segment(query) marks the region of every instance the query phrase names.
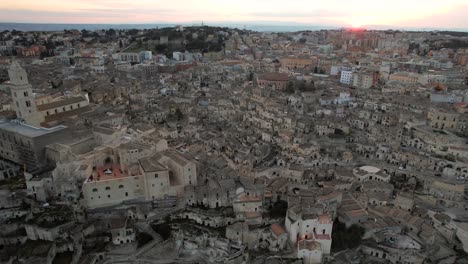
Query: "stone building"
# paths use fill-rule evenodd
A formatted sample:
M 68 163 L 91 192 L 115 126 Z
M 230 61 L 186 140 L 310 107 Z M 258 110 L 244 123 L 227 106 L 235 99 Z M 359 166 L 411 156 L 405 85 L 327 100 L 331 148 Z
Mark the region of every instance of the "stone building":
M 14 162 L 26 168 L 26 170 L 32 170 L 40 167 L 46 164 L 47 160 L 45 150 L 46 146 L 53 143 L 59 142 L 68 138 L 67 127 L 63 126 L 58 126 L 50 128 L 44 128 L 34 127 L 20 122 L 12 121 L 0 120 L 0 157 Z

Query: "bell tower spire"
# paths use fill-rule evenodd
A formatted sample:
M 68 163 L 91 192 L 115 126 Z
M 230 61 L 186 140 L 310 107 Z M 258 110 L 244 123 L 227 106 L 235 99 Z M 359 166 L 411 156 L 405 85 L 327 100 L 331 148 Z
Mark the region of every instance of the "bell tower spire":
M 9 76 L 11 84 L 10 88 L 12 96 L 17 117 L 24 120 L 28 125 L 39 127 L 41 122 L 39 113 L 37 111 L 35 100 L 31 84 L 29 83 L 27 74 L 25 70 L 17 61 L 13 59 L 8 71 Z

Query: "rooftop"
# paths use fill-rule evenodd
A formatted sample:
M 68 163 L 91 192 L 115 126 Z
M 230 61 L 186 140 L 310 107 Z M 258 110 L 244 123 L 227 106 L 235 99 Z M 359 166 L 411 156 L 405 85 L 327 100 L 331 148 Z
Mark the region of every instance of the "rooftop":
M 281 73 L 268 73 L 259 76 L 259 79 L 263 80 L 272 81 L 287 81 L 289 80 L 289 76 L 287 74 Z
M 68 127 L 61 125 L 50 128 L 40 128 L 31 126 L 26 124 L 13 121 L 0 120 L 0 130 L 3 130 L 18 134 L 26 137 L 33 138 L 43 136 L 48 134 L 58 132 Z
M 321 250 L 321 244 L 313 240 L 302 240 L 298 242 L 298 249 L 301 250 L 307 250 L 312 251 L 317 250 Z
M 377 173 L 382 169 L 376 168 L 378 167 L 368 166 L 363 166 L 359 168 L 360 170 L 370 173 Z
M 40 111 L 49 110 L 47 109 L 52 109 L 68 105 L 85 101 L 87 101 L 87 100 L 84 96 L 80 95 L 79 96 L 69 97 L 71 98 L 66 98 L 52 102 L 40 105 L 37 105 L 37 109 Z
M 86 182 L 101 181 L 116 179 L 123 178 L 131 176 L 137 176 L 141 173 L 139 173 L 139 169 L 137 167 L 127 168 L 123 168 L 118 164 L 106 164 L 106 165 L 99 167 L 94 170 L 92 175 L 88 178 Z
M 276 236 L 280 236 L 281 234 L 285 233 L 285 231 L 283 227 L 279 224 L 277 223 L 275 223 L 271 225 L 271 230 Z
M 150 157 L 148 158 L 140 159 L 139 162 L 142 168 L 145 172 L 164 171 L 168 169 L 158 162 L 158 160 L 154 157 Z

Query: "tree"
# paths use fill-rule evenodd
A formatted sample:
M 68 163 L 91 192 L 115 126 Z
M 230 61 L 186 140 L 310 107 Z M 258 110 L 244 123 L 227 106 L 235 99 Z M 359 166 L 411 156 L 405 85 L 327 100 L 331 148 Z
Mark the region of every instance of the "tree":
M 157 53 L 162 53 L 167 49 L 167 45 L 163 44 L 159 44 L 155 46 L 155 49 Z
M 136 35 L 138 32 L 138 30 L 136 29 L 132 29 L 128 31 L 129 35 Z
M 295 91 L 295 89 L 293 81 L 289 81 L 286 87 L 285 92 L 289 94 L 293 94 Z
M 253 81 L 254 77 L 254 73 L 252 72 L 250 72 L 249 75 L 248 79 L 249 81 Z
M 41 59 L 45 59 L 43 58 L 49 57 L 49 54 L 47 50 L 41 52 L 39 58 Z
M 178 121 L 181 121 L 184 117 L 184 115 L 183 114 L 179 108 L 177 108 L 175 112 L 175 115 Z
M 111 37 L 116 35 L 116 31 L 114 29 L 110 28 L 110 29 L 106 31 L 106 35 L 108 36 L 112 36 Z
M 301 81 L 298 83 L 298 87 L 299 91 L 304 92 L 306 89 L 306 81 Z
M 81 32 L 83 38 L 85 38 L 89 36 L 89 31 L 85 29 L 84 28 Z
M 332 239 L 332 250 L 336 252 L 346 249 L 350 249 L 355 248 L 361 244 L 361 241 L 365 231 L 363 227 L 357 225 L 353 225 L 348 228 L 347 229 L 345 224 L 338 221 L 333 222 Z

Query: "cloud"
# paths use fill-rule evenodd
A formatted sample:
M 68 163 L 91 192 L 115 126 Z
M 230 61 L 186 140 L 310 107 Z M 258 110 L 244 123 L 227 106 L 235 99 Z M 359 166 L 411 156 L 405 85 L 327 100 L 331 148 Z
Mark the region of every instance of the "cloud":
M 468 5 L 458 5 L 454 7 L 450 10 L 446 12 L 439 14 L 435 14 L 423 18 L 404 21 L 400 22 L 401 26 L 418 27 L 446 28 L 448 29 L 452 28 L 457 29 L 463 29 L 468 30 Z
M 256 12 L 246 14 L 254 17 L 271 18 L 277 17 L 282 18 L 286 17 L 291 18 L 298 17 L 302 18 L 327 17 L 338 17 L 346 15 L 348 13 L 341 11 L 337 11 L 317 10 L 313 10 L 315 11 L 303 12 Z
M 74 23 L 152 23 L 157 22 L 180 23 L 196 21 L 216 21 L 220 22 L 241 21 L 265 21 L 343 26 L 351 24 L 432 27 L 468 27 L 468 8 L 465 0 L 347 0 L 328 0 L 320 2 L 312 2 L 308 0 L 291 0 L 287 1 L 265 0 L 238 0 L 234 1 L 220 0 L 77 0 L 32 0 L 4 1 L 0 0 L 0 22 Z

